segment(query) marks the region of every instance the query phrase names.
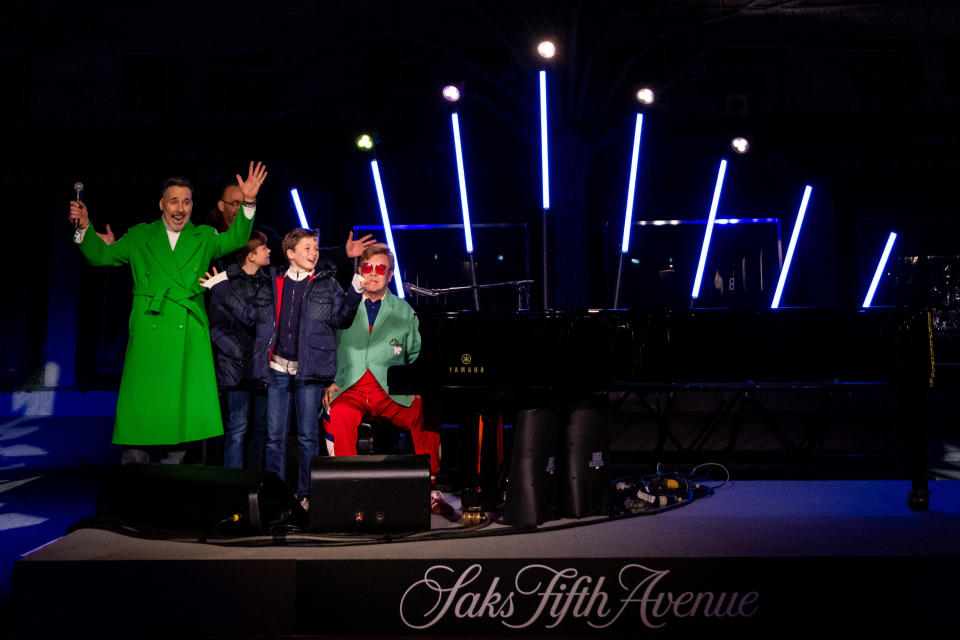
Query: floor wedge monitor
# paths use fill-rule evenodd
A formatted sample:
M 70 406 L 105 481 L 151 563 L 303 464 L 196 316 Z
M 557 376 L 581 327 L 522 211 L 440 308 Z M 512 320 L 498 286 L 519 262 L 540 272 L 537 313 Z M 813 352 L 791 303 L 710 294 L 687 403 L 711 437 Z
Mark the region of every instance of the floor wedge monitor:
M 316 456 L 311 463 L 311 492 L 308 530 L 316 532 L 354 532 L 358 533 L 405 532 L 430 529 L 430 471 L 428 455 L 363 455 L 359 456 Z

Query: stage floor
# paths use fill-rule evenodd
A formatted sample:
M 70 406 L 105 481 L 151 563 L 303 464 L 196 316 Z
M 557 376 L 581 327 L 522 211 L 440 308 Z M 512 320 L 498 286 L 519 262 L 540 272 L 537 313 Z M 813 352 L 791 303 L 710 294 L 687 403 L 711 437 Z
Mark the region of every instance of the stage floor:
M 960 481 L 932 481 L 930 511 L 907 509 L 908 481 L 842 481 L 737 481 L 684 506 L 659 513 L 616 520 L 591 519 L 550 521 L 531 531 L 517 532 L 496 524 L 468 533 L 434 515 L 433 530 L 390 541 L 304 534 L 287 536 L 282 543 L 265 538 L 228 540 L 218 544 L 137 538 L 97 529 L 79 529 L 25 556 L 14 566 L 13 605 L 15 635 L 123 635 L 144 624 L 158 634 L 291 636 L 356 635 L 635 635 L 647 631 L 670 636 L 716 631 L 758 633 L 789 627 L 816 630 L 952 629 L 960 563 Z

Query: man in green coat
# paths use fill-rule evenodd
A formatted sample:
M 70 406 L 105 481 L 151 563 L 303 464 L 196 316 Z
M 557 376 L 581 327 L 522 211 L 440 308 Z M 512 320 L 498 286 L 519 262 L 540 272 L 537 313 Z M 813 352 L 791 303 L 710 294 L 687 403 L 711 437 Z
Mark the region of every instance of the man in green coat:
M 133 278 L 133 301 L 129 324 L 129 337 L 118 397 L 113 442 L 124 446 L 122 462 L 147 462 L 153 449 L 165 449 L 167 462 L 181 462 L 186 448 L 178 445 L 223 434 L 204 297 L 204 289 L 199 282 L 212 260 L 243 247 L 249 237 L 256 205 L 256 196 L 267 174 L 265 166 L 251 162 L 246 180 L 236 175 L 243 198 L 242 213 L 228 231 L 220 235 L 211 227 L 189 222 L 193 206 L 192 187 L 185 178 L 170 178 L 164 182 L 158 221 L 136 225 L 118 240 L 108 245 L 90 226 L 87 209 L 81 201 L 71 202 L 69 219 L 76 225 L 75 241 L 83 255 L 94 266 L 130 265 Z

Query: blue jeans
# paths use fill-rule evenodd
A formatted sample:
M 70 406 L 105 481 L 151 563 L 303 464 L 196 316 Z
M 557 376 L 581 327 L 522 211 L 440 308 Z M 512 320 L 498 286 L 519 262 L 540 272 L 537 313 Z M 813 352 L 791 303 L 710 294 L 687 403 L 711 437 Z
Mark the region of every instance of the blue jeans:
M 226 417 L 224 447 L 224 466 L 234 468 L 245 468 L 259 471 L 263 467 L 264 450 L 266 438 L 267 408 L 266 390 L 235 389 L 224 392 Z M 247 444 L 245 456 L 244 451 L 245 440 Z M 253 407 L 252 417 L 250 411 L 251 403 Z
M 324 385 L 313 381 L 308 382 L 286 373 L 270 369 L 267 392 L 267 423 L 266 470 L 277 474 L 281 479 L 285 479 L 287 433 L 290 420 L 291 400 L 296 402 L 297 431 L 299 450 L 299 470 L 296 494 L 298 498 L 308 497 L 310 489 L 310 469 L 312 460 L 319 452 L 319 408 Z

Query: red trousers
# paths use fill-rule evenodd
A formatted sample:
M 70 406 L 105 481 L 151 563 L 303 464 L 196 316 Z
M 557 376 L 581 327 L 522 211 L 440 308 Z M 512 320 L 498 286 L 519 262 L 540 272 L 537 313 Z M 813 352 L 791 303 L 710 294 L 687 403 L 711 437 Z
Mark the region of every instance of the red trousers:
M 440 447 L 440 432 L 424 429 L 422 400 L 418 395 L 410 407 L 405 407 L 393 401 L 368 369 L 359 381 L 339 394 L 330 405 L 324 421 L 328 453 L 335 456 L 357 456 L 358 427 L 364 417 L 383 417 L 398 427 L 409 430 L 416 454 L 429 454 L 431 474 L 436 475 L 439 469 Z

